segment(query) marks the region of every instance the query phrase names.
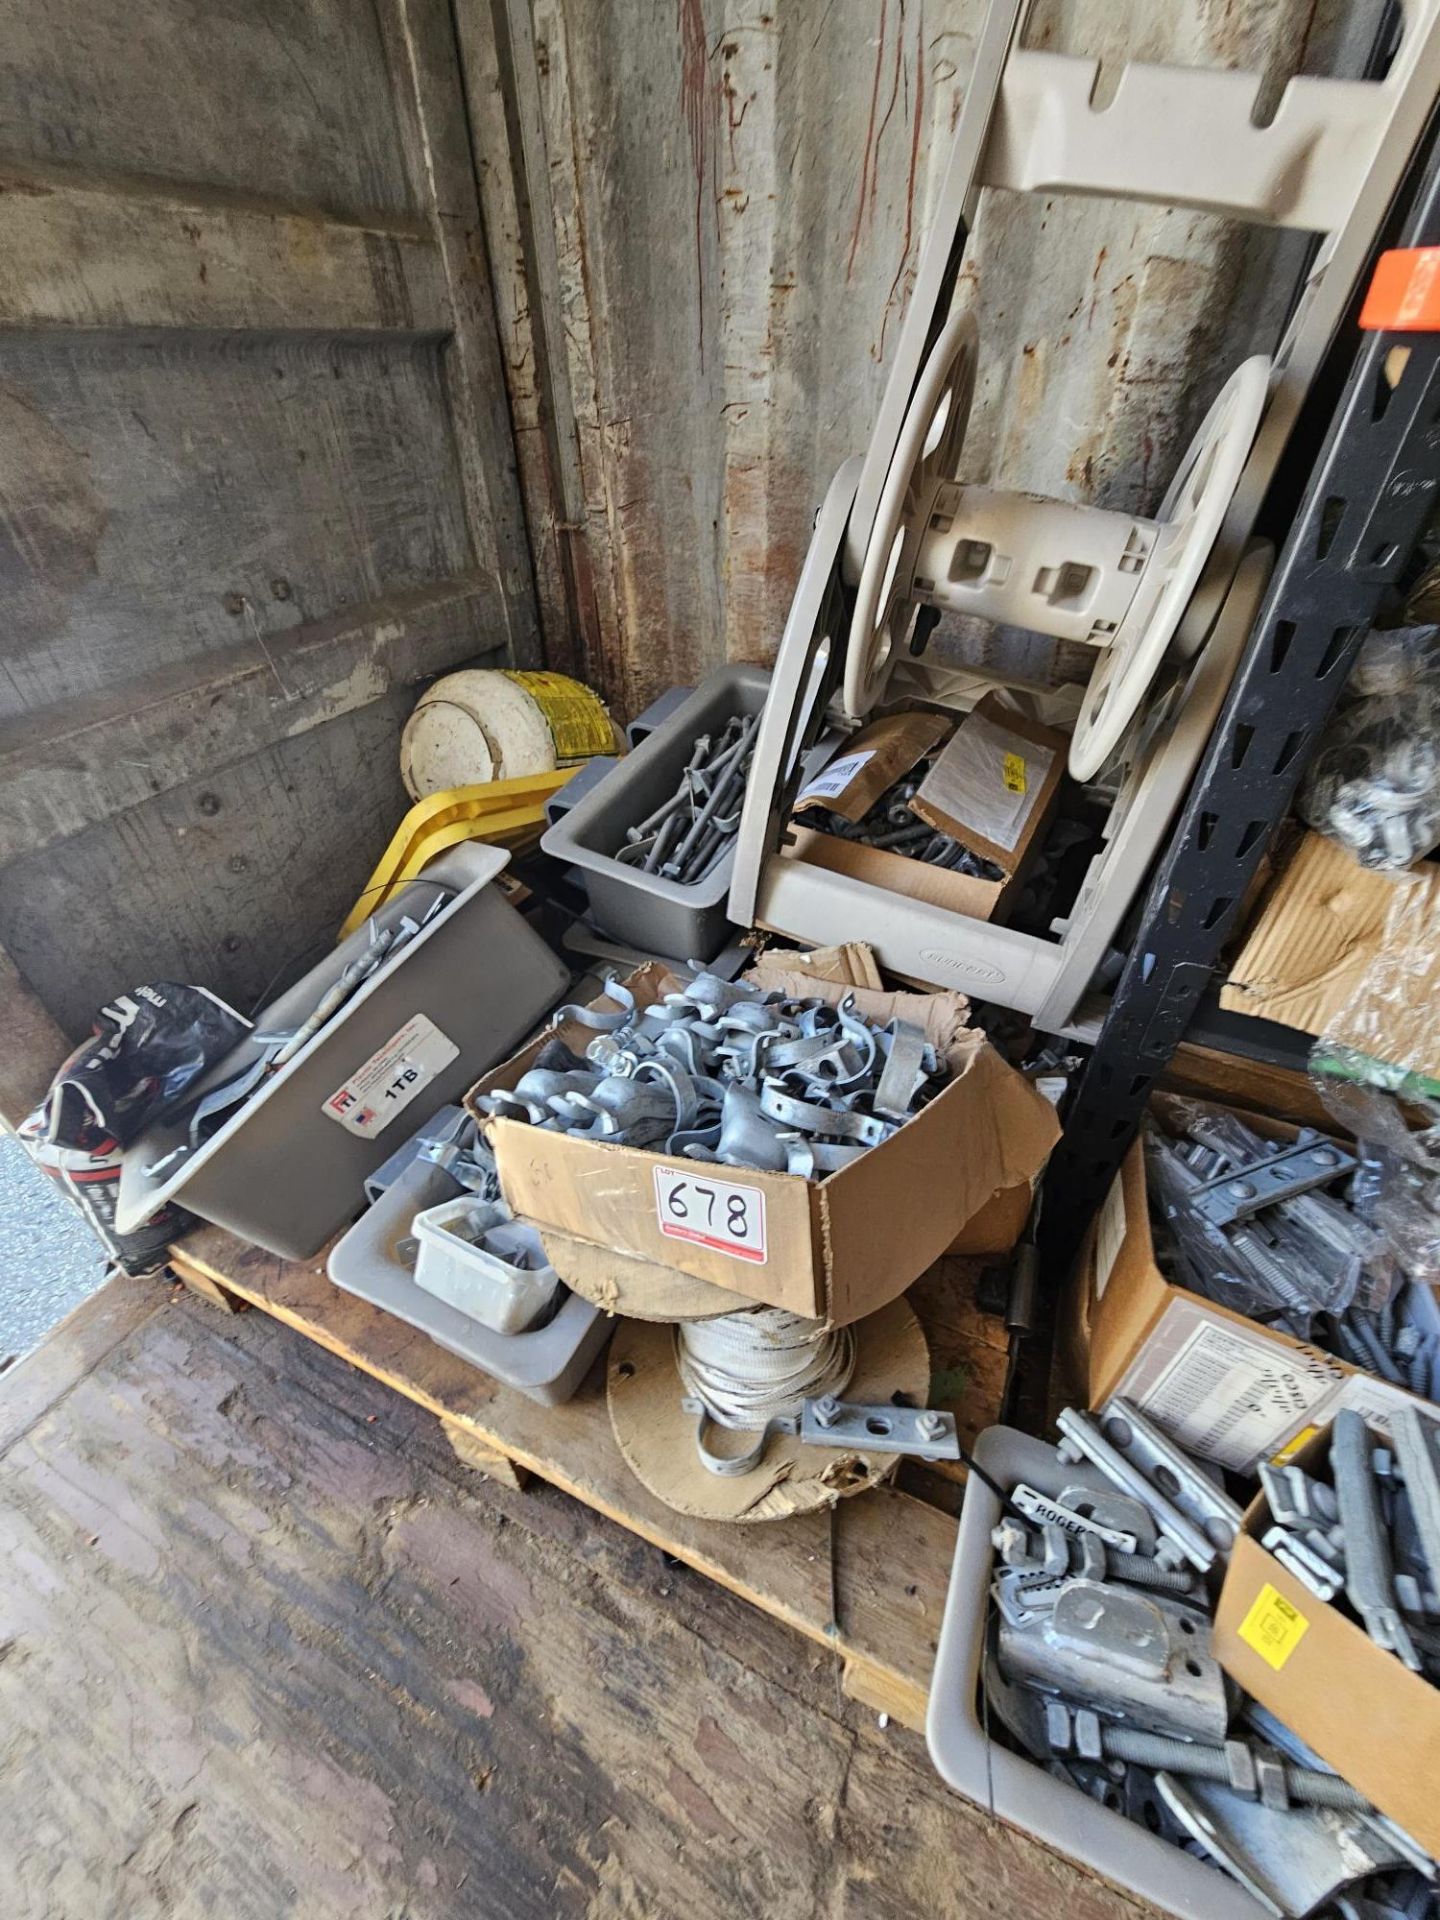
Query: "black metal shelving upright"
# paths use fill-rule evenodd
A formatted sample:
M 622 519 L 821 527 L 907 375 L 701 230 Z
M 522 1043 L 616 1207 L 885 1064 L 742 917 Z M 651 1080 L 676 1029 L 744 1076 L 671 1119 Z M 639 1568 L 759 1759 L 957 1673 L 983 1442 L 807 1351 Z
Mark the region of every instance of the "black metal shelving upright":
M 1271 834 L 1284 816 L 1383 594 L 1402 573 L 1440 495 L 1440 333 L 1364 333 L 1280 553 L 1277 566 L 1217 727 L 1143 905 L 1133 946 L 1066 1116 L 1064 1135 L 1048 1173 L 1043 1246 L 1053 1273 L 1062 1270 L 1135 1134 L 1152 1085 L 1170 1060 L 1208 986 Z M 1433 126 L 1392 246 L 1440 246 L 1440 136 Z

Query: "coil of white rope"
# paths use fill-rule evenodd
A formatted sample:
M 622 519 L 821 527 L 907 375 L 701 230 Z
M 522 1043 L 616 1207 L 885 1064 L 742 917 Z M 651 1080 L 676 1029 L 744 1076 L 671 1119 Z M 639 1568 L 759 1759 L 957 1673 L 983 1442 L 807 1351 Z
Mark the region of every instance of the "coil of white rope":
M 762 1431 L 773 1418 L 798 1414 L 802 1400 L 845 1391 L 855 1368 L 855 1343 L 851 1328 L 827 1329 L 822 1322 L 774 1308 L 757 1308 L 675 1326 L 675 1359 L 685 1393 L 701 1402 L 713 1423 L 736 1431 Z

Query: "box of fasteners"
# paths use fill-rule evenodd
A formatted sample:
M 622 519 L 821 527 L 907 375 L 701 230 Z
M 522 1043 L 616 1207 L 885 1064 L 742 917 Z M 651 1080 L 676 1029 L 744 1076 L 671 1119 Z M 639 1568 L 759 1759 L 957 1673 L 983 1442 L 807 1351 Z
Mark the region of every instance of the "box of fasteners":
M 803 974 L 804 955 L 794 956 L 807 1000 L 898 1036 L 926 1048 L 924 1098 L 906 1116 L 882 1128 L 854 1128 L 882 1136 L 859 1152 L 829 1153 L 825 1128 L 782 1127 L 781 1169 L 689 1156 L 673 1131 L 668 1148 L 617 1142 L 597 1114 L 593 1132 L 550 1130 L 518 1110 L 512 1096 L 544 1084 L 524 1079 L 544 1059 L 584 1058 L 602 1027 L 676 1005 L 683 983 L 654 963 L 637 970 L 581 1014 L 566 1008 L 547 1031 L 480 1082 L 469 1098 L 494 1148 L 505 1197 L 518 1216 L 539 1228 L 549 1256 L 567 1285 L 617 1311 L 643 1318 L 684 1318 L 733 1310 L 740 1298 L 847 1325 L 894 1299 L 948 1249 L 999 1193 L 1029 1186 L 1059 1135 L 1054 1110 L 968 1022 L 964 997 L 948 993 L 892 993 Z M 692 984 L 691 991 L 715 997 L 695 1044 L 711 1046 L 721 1023 L 742 1049 L 747 1015 L 721 1005 L 731 991 L 758 1009 L 754 991 Z M 708 1057 L 677 1083 L 664 1055 L 636 1084 L 690 1099 L 686 1078 L 713 1081 Z M 784 1039 L 785 1058 L 798 1057 L 835 1026 L 827 1014 L 813 1035 Z M 782 1110 L 813 1127 L 812 1101 L 780 1092 L 802 1104 Z M 643 1101 L 617 1094 L 617 1114 L 642 1111 Z M 811 1173 L 788 1170 L 813 1157 Z
M 1249 1508 L 1220 1594 L 1213 1642 L 1223 1668 L 1333 1768 L 1432 1854 L 1440 1853 L 1440 1709 L 1433 1619 L 1427 1617 L 1440 1573 L 1421 1553 L 1417 1571 L 1398 1509 L 1413 1483 L 1434 1472 L 1436 1428 L 1423 1417 L 1396 1436 L 1358 1422 L 1347 1436 L 1329 1426 L 1265 1476 L 1266 1487 Z M 1304 1578 L 1293 1569 L 1315 1562 Z M 1405 1578 L 1426 1592 L 1404 1589 Z M 1388 1478 L 1376 1479 L 1377 1459 Z
M 1157 1231 L 1143 1139 L 1131 1149 L 1091 1229 L 1070 1285 L 1063 1312 L 1063 1337 L 1070 1374 L 1094 1405 L 1118 1392 L 1137 1405 L 1190 1451 L 1222 1467 L 1243 1472 L 1347 1406 L 1384 1426 L 1395 1407 L 1429 1402 L 1440 1374 L 1440 1311 L 1429 1288 L 1399 1279 L 1382 1312 L 1364 1313 L 1352 1304 L 1341 1314 L 1256 1315 L 1253 1300 L 1234 1288 L 1208 1295 L 1192 1283 L 1196 1270 L 1175 1261 L 1170 1227 L 1163 1218 Z M 1161 1096 L 1152 1101 L 1150 1122 L 1172 1141 L 1184 1140 L 1184 1123 L 1198 1113 L 1238 1122 L 1278 1151 L 1295 1146 L 1297 1130 L 1280 1121 Z M 1256 1227 L 1254 1250 L 1263 1261 L 1272 1230 L 1259 1210 L 1240 1225 Z M 1344 1187 L 1347 1154 L 1331 1187 Z
M 1004 921 L 1019 892 L 1023 873 L 1053 813 L 1064 765 L 1065 736 L 1016 716 L 988 698 L 956 727 L 949 716 L 922 710 L 886 716 L 861 729 L 804 785 L 797 799 L 786 855 L 973 919 Z

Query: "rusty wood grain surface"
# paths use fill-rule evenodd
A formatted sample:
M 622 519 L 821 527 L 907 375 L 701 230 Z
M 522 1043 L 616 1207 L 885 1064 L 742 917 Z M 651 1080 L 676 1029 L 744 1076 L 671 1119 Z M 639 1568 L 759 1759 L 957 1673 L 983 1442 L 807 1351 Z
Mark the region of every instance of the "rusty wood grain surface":
M 137 1316 L 117 1340 L 60 1331 L 50 1347 L 75 1347 L 62 1390 L 5 1443 L 0 1479 L 0 1849 L 14 1920 L 167 1920 L 221 1911 L 234 1920 L 456 1920 L 630 1920 L 683 1913 L 690 1920 L 805 1920 L 1064 1913 L 1083 1920 L 1139 1909 L 944 1791 L 916 1737 L 837 1697 L 831 1657 L 549 1487 L 518 1496 L 481 1479 L 455 1459 L 434 1419 L 261 1313 L 223 1321 L 197 1302 L 114 1282 L 104 1313 Z M 0 1384 L 0 1413 L 40 1356 Z

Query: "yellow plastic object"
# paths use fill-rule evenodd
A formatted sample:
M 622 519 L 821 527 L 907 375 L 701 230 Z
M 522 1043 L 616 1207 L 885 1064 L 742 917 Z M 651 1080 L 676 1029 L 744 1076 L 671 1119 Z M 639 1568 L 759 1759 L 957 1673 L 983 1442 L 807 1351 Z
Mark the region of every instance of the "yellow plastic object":
M 400 887 L 415 877 L 428 863 L 449 847 L 472 838 L 514 847 L 522 844 L 544 825 L 544 802 L 579 770 L 572 765 L 547 772 L 446 790 L 431 795 L 410 807 L 338 934 L 342 941 Z

